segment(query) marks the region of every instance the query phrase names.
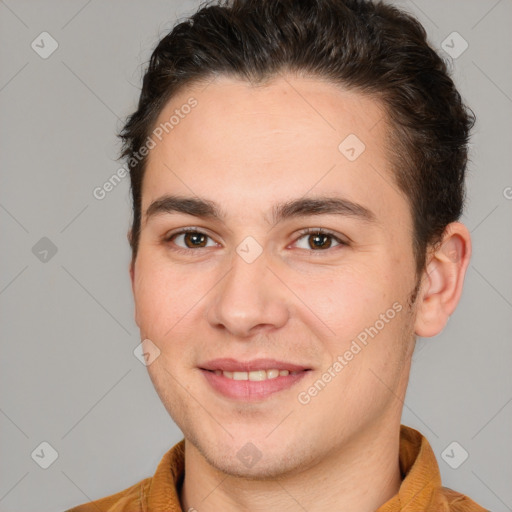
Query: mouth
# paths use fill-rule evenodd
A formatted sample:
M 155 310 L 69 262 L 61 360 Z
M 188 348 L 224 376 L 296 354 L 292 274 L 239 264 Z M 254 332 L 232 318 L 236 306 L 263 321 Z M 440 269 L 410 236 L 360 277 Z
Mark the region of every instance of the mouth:
M 256 401 L 264 399 L 275 393 L 289 389 L 305 376 L 312 369 L 301 365 L 270 359 L 261 359 L 245 362 L 241 362 L 234 359 L 226 358 L 213 360 L 203 364 L 199 367 L 208 382 L 215 392 L 231 399 L 246 401 Z
M 300 371 L 295 371 L 272 369 L 263 369 L 248 372 L 244 371 L 237 371 L 233 372 L 222 370 L 214 370 L 215 375 L 222 376 L 229 379 L 241 381 L 245 380 L 254 381 L 261 381 L 274 379 L 280 376 L 296 375 Z

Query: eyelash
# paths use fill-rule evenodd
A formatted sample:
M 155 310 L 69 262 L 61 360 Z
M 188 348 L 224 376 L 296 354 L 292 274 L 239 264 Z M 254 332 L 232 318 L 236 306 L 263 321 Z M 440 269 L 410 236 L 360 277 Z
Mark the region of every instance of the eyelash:
M 295 243 L 306 235 L 318 234 L 319 235 L 326 235 L 331 237 L 341 246 L 348 246 L 349 243 L 341 239 L 334 233 L 323 228 L 305 228 L 299 232 L 299 236 L 294 243 Z M 195 233 L 203 235 L 213 240 L 210 236 L 205 233 L 198 228 L 192 227 L 188 227 L 180 230 L 180 231 L 164 237 L 164 243 L 170 243 L 176 237 L 183 234 L 191 233 Z M 195 252 L 199 249 L 187 248 L 187 249 L 177 246 L 176 246 L 171 249 L 178 253 L 190 255 L 191 252 Z M 324 253 L 334 248 L 330 247 L 327 249 L 309 250 L 308 252 L 315 254 Z

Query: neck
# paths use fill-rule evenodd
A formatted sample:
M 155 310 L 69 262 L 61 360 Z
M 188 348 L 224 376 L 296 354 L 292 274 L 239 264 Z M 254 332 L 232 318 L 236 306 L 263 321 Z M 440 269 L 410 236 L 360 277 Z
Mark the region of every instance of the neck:
M 214 512 L 220 510 L 227 512 L 261 512 L 277 508 L 284 512 L 310 512 L 325 511 L 328 507 L 346 512 L 373 512 L 397 493 L 401 483 L 399 463 L 399 423 L 390 428 L 370 428 L 356 435 L 340 449 L 334 450 L 320 462 L 292 475 L 283 475 L 280 479 L 258 480 L 235 477 L 224 473 L 211 466 L 189 441 L 185 440 L 185 475 L 180 495 L 183 511 L 196 510 L 203 512 Z

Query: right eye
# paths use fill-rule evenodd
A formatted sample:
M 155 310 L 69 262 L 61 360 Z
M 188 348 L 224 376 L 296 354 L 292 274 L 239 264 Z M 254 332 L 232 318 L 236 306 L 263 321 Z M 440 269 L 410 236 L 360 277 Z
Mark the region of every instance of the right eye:
M 187 252 L 191 250 L 204 248 L 219 245 L 211 239 L 208 235 L 200 231 L 196 228 L 186 228 L 169 235 L 165 238 L 165 242 L 171 242 L 178 247 L 172 250 L 183 251 Z M 211 240 L 212 244 L 208 246 L 208 240 Z

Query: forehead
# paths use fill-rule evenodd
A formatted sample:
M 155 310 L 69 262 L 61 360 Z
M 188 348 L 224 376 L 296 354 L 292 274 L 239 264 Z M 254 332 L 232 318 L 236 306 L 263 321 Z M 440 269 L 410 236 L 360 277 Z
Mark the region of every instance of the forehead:
M 337 192 L 347 198 L 374 204 L 404 201 L 392 178 L 386 145 L 389 128 L 383 107 L 377 99 L 339 87 L 316 78 L 300 78 L 283 75 L 263 85 L 252 85 L 245 81 L 221 76 L 210 82 L 184 88 L 168 102 L 158 117 L 152 137 L 157 145 L 150 151 L 143 187 L 143 210 L 160 195 L 171 192 L 210 198 L 213 192 L 217 201 L 262 209 L 267 201 L 305 196 L 310 191 L 320 194 Z

